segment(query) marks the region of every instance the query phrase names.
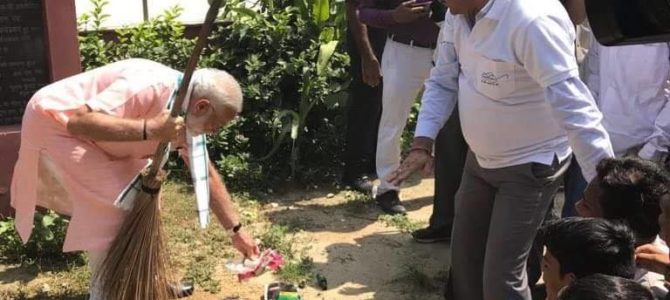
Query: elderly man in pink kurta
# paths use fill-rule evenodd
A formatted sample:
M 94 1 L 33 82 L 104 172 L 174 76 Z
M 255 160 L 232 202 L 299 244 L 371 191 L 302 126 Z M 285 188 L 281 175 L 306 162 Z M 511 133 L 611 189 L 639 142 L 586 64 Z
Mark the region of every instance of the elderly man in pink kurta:
M 16 165 L 11 190 L 12 205 L 16 210 L 16 227 L 24 242 L 30 237 L 36 205 L 71 216 L 63 251 L 85 250 L 100 260 L 115 237 L 126 212 L 113 204 L 122 191 L 145 166 L 160 141 L 170 141 L 178 145 L 184 145 L 185 128 L 197 133 L 214 133 L 233 119 L 242 110 L 242 94 L 238 83 L 225 72 L 211 69 L 197 70 L 194 75 L 186 105 L 187 113 L 186 118 L 171 118 L 165 106 L 179 85 L 181 73 L 158 63 L 141 59 L 131 59 L 110 64 L 54 83 L 39 90 L 28 103 L 23 118 L 19 159 Z M 258 248 L 252 238 L 242 229 L 228 193 L 217 172 L 209 163 L 209 175 L 210 205 L 223 227 L 232 231 L 233 246 L 246 256 L 258 255 Z

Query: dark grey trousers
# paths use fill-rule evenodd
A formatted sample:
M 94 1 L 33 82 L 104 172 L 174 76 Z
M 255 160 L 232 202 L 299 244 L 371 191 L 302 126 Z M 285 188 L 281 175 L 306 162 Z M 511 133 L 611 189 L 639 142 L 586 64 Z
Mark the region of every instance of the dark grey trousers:
M 460 184 L 466 157 L 468 150 L 468 145 L 464 139 L 460 124 L 457 106 L 454 111 L 446 123 L 440 131 L 435 142 L 435 156 L 434 160 L 435 170 L 434 192 L 433 211 L 429 221 L 430 227 L 442 229 L 450 231 L 453 224 L 455 196 Z
M 456 206 L 452 237 L 452 250 L 450 279 L 445 295 L 446 299 L 463 300 L 531 300 L 531 296 L 526 269 L 528 255 L 538 230 L 558 188 L 563 174 L 569 165 L 569 158 L 560 164 L 557 160 L 552 166 L 536 163 L 531 163 L 496 169 L 485 169 L 479 166 L 473 153 L 469 152 L 467 157 L 461 185 L 456 197 Z

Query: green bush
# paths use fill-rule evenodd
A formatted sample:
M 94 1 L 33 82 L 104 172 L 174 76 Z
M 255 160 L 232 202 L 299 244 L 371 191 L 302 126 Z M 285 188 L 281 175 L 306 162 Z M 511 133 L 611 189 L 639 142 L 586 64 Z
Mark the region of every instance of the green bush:
M 49 211 L 45 213 L 35 212 L 34 227 L 29 241 L 24 246 L 15 229 L 15 219 L 9 218 L 0 222 L 0 261 L 7 263 L 30 265 L 35 264 L 42 266 L 49 266 L 67 264 L 72 263 L 83 264 L 84 261 L 81 253 L 62 253 L 62 247 L 64 242 L 67 226 L 69 221 L 54 212 Z
M 233 188 L 247 188 L 284 180 L 288 178 L 311 182 L 330 178 L 339 169 L 343 137 L 342 109 L 349 78 L 347 68 L 349 61 L 340 42 L 344 26 L 343 2 L 331 2 L 327 0 L 263 1 L 253 10 L 246 7 L 244 0 L 227 1 L 219 17 L 233 22 L 228 26 L 217 26 L 210 37 L 210 45 L 201 59 L 200 66 L 213 67 L 228 71 L 240 81 L 245 97 L 245 111 L 235 123 L 209 139 L 210 156 Z M 184 26 L 176 21 L 181 9 L 172 8 L 160 16 L 133 28 L 116 30 L 117 41 L 105 41 L 100 28 L 107 16 L 103 12 L 108 0 L 91 0 L 95 9 L 89 14 L 83 14 L 79 21 L 82 64 L 88 69 L 130 57 L 143 57 L 163 63 L 179 70 L 186 64 L 195 40 L 184 37 Z

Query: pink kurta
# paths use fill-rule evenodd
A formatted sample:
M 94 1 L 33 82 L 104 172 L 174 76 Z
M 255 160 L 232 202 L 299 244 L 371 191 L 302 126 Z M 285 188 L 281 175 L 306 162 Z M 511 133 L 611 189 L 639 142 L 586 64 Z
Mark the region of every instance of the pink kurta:
M 126 142 L 94 142 L 73 136 L 66 129 L 68 119 L 74 110 L 86 105 L 97 111 L 127 119 L 144 119 L 153 117 L 163 111 L 171 95 L 177 86 L 178 71 L 148 60 L 132 59 L 107 65 L 54 83 L 39 90 L 29 102 L 23 117 L 19 158 L 15 167 L 11 190 L 11 202 L 16 211 L 16 227 L 22 239 L 27 242 L 31 232 L 36 204 L 71 216 L 63 251 L 81 250 L 104 251 L 114 239 L 126 213 L 113 205 L 122 190 L 145 165 L 155 150 L 157 143 L 148 141 Z

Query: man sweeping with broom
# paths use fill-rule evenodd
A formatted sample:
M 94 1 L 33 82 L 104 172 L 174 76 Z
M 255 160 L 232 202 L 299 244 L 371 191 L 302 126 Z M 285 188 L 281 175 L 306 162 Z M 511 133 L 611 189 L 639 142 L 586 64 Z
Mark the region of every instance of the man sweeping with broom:
M 114 63 L 61 80 L 39 90 L 28 103 L 23 118 L 19 156 L 15 169 L 11 189 L 11 202 L 16 211 L 16 228 L 24 242 L 30 237 L 36 205 L 71 216 L 63 251 L 88 251 L 92 274 L 96 275 L 97 268 L 105 258 L 112 242 L 120 236 L 132 236 L 135 232 L 119 232 L 122 224 L 128 213 L 128 203 L 123 203 L 139 173 L 143 170 L 160 142 L 172 142 L 172 149 L 179 149 L 187 164 L 194 166 L 192 147 L 202 147 L 202 144 L 186 142 L 199 134 L 216 132 L 236 117 L 242 111 L 242 92 L 236 80 L 226 72 L 212 69 L 195 70 L 183 106 L 185 118 L 171 117 L 168 108 L 180 84 L 182 73 L 155 62 L 141 59 L 132 59 Z M 231 233 L 233 246 L 247 257 L 257 256 L 259 252 L 257 245 L 241 226 L 228 192 L 217 172 L 205 157 L 205 175 L 194 179 L 207 178 L 210 206 L 223 227 Z M 97 284 L 106 284 L 94 281 L 91 287 L 91 299 L 99 299 Z M 143 184 L 142 191 L 146 193 L 158 192 Z

